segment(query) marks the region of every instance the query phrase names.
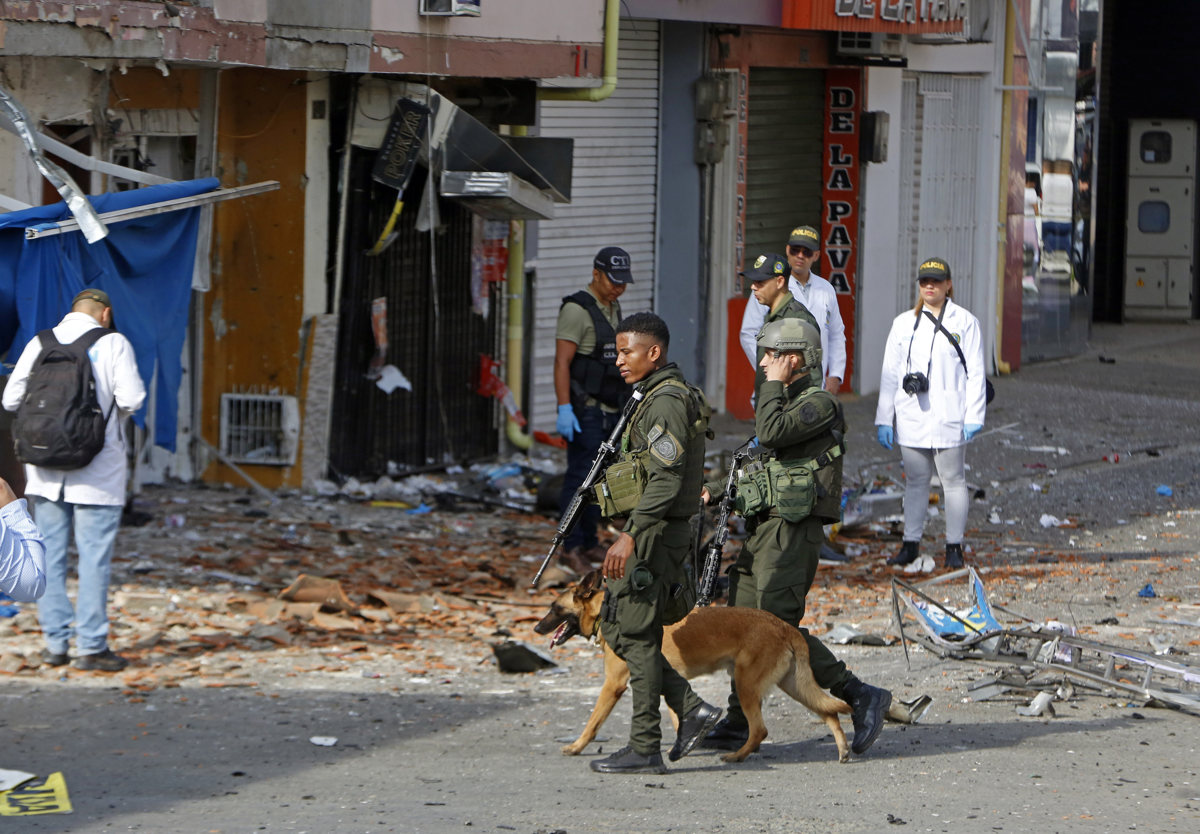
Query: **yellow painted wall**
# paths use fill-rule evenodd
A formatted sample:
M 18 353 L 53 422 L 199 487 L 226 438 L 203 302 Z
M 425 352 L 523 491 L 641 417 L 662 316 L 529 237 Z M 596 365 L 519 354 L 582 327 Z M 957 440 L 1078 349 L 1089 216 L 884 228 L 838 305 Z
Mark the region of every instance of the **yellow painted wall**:
M 303 285 L 304 197 L 306 98 L 304 73 L 249 69 L 224 70 L 220 75 L 217 151 L 218 175 L 225 188 L 278 179 L 280 190 L 217 204 L 214 214 L 211 290 L 203 295 L 202 437 L 215 446 L 219 443 L 220 394 L 241 392 L 286 394 L 302 397 L 298 381 Z M 299 458 L 296 465 L 288 467 L 239 464 L 251 477 L 268 488 L 301 485 Z M 242 479 L 228 467 L 215 461 L 201 473 L 206 481 L 241 483 Z

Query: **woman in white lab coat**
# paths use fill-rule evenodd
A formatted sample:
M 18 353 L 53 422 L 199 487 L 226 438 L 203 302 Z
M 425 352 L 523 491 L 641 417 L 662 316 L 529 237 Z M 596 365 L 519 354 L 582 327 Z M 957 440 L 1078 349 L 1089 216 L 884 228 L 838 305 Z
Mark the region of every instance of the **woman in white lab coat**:
M 886 562 L 890 565 L 909 565 L 908 572 L 933 570 L 933 561 L 928 555 L 920 559 L 919 546 L 926 518 L 932 470 L 936 467 L 943 489 L 946 523 L 945 567 L 954 569 L 963 565 L 962 544 L 969 502 L 965 476 L 965 444 L 983 428 L 986 406 L 984 358 L 979 322 L 970 312 L 954 303 L 950 268 L 944 260 L 934 257 L 923 262 L 918 271 L 919 296 L 914 309 L 900 314 L 894 321 L 886 343 L 875 422 L 878 441 L 886 450 L 899 443 L 906 478 L 903 546 Z

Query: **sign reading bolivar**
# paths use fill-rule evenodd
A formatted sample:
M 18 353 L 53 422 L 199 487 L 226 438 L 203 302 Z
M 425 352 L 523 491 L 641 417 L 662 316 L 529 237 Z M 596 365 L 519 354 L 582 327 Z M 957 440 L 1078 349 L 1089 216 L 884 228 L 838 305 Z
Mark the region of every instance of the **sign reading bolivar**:
M 865 19 L 877 19 L 896 23 L 943 22 L 966 19 L 968 11 L 968 0 L 834 0 L 835 4 L 834 13 L 840 17 L 855 17 Z

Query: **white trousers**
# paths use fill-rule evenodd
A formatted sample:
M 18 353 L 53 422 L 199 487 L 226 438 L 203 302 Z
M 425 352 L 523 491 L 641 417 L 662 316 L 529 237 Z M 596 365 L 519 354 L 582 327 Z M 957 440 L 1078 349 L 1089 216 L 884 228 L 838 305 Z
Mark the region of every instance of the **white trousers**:
M 907 541 L 921 541 L 929 501 L 929 490 L 933 471 L 935 466 L 942 485 L 946 523 L 946 544 L 961 544 L 964 535 L 968 511 L 968 493 L 965 476 L 965 445 L 942 449 L 927 449 L 900 446 L 906 481 L 904 504 L 905 525 L 903 539 Z

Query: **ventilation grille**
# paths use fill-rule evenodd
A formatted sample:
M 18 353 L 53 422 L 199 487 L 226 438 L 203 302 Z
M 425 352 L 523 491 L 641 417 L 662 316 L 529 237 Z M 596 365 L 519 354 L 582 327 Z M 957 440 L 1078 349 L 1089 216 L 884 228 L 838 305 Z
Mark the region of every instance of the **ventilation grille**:
M 290 465 L 295 463 L 299 434 L 299 416 L 297 400 L 293 396 L 271 395 L 222 394 L 221 401 L 220 438 L 222 452 L 235 462 L 274 465 Z

